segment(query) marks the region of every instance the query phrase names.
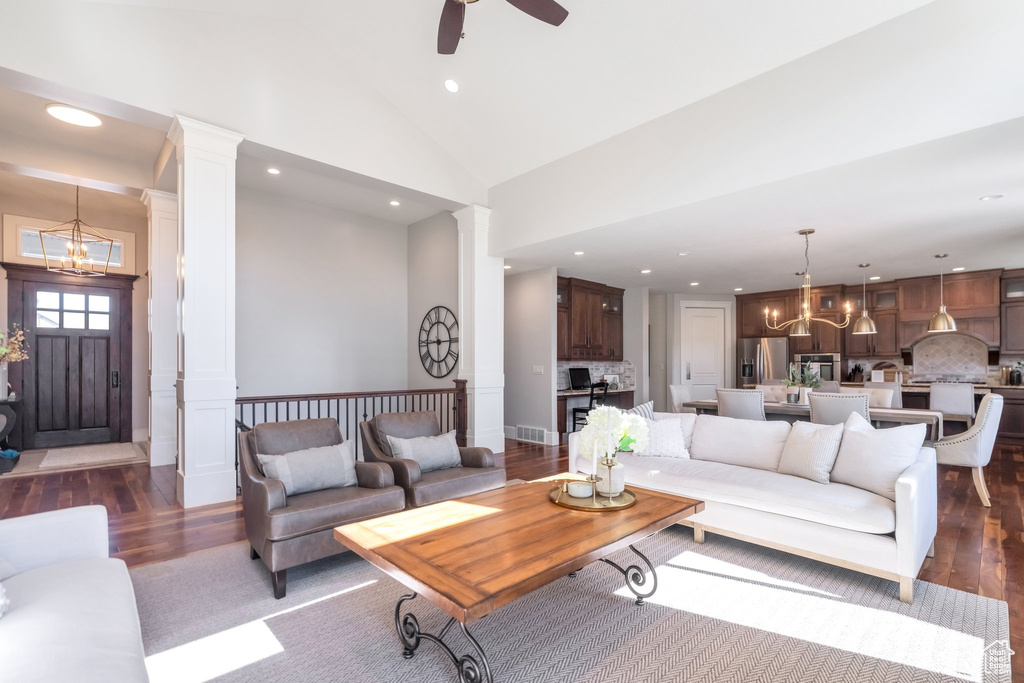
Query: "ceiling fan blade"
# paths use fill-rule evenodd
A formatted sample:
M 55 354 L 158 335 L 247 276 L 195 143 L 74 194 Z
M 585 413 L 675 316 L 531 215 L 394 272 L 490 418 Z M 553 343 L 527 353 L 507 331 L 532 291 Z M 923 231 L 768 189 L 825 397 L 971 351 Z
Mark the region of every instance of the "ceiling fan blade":
M 437 50 L 439 54 L 454 54 L 460 41 L 463 29 L 466 4 L 457 0 L 445 0 L 440 20 L 438 33 Z
M 522 11 L 540 20 L 558 27 L 565 19 L 568 15 L 568 11 L 553 0 L 506 0 L 511 4 Z

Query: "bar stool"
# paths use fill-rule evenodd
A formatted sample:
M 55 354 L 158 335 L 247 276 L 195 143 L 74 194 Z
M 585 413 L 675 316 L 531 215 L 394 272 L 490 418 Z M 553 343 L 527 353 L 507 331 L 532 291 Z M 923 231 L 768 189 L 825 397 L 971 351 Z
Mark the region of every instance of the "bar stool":
M 973 384 L 965 383 L 932 383 L 930 387 L 930 393 L 929 410 L 943 412 L 944 424 L 948 421 L 965 422 L 968 429 L 972 426 L 976 415 L 974 403 L 974 389 Z

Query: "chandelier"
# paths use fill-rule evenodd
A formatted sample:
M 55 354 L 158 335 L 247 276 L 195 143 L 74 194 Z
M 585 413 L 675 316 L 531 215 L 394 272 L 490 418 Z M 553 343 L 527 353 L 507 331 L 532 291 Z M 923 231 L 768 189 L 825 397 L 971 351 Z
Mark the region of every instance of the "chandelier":
M 772 330 L 782 330 L 789 329 L 789 336 L 798 337 L 811 335 L 811 322 L 826 323 L 840 329 L 846 328 L 850 324 L 852 307 L 848 301 L 845 305 L 845 317 L 841 324 L 827 319 L 813 317 L 811 311 L 811 279 L 809 269 L 809 235 L 815 233 L 814 229 L 804 229 L 797 233 L 805 237 L 805 269 L 802 274 L 803 278 L 800 294 L 801 313 L 797 318 L 780 323 L 778 321 L 778 310 L 770 311 L 768 307 L 764 309 L 766 326 Z
M 39 233 L 46 270 L 79 277 L 106 276 L 114 241 L 79 219 L 79 200 L 80 188 L 76 187 L 76 215 L 75 219 L 41 231 Z M 47 251 L 47 241 L 65 241 L 66 254 L 62 252 L 58 255 Z

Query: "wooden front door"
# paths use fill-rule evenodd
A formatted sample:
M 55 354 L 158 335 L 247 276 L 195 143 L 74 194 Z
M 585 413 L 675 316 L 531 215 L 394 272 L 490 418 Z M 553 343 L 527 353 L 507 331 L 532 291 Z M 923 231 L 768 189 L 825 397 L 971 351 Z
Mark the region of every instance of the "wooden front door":
M 22 437 L 25 449 L 126 441 L 131 441 L 131 290 L 118 280 L 56 276 L 34 269 L 24 281 L 9 268 L 10 290 L 9 301 L 11 323 L 17 322 L 25 328 L 30 360 L 12 365 L 12 383 L 24 398 Z

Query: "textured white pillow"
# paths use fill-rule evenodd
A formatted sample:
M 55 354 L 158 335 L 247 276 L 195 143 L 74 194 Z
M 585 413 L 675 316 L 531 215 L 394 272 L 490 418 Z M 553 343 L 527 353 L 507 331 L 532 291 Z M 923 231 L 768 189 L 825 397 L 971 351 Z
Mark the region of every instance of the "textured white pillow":
M 395 458 L 416 460 L 420 466 L 421 472 L 427 472 L 461 466 L 461 457 L 454 430 L 438 436 L 427 436 L 404 439 L 391 436 L 387 437 Z
M 923 423 L 876 430 L 859 414 L 853 412 L 844 426 L 843 436 L 837 459 L 830 475 L 831 481 L 846 484 L 876 493 L 895 501 L 895 483 L 899 476 L 916 461 L 925 439 L 927 428 Z
M 630 414 L 636 414 L 641 416 L 648 420 L 653 420 L 654 418 L 653 401 L 649 401 L 625 411 Z
M 280 455 L 269 455 L 257 454 L 257 459 L 266 477 L 282 481 L 287 496 L 333 488 L 354 486 L 358 484 L 355 466 L 354 441 L 347 441 L 334 446 L 312 448 Z
M 689 459 L 690 455 L 686 446 L 682 422 L 677 420 L 647 420 L 648 430 L 648 443 L 643 451 L 635 452 L 639 455 L 684 458 Z
M 6 612 L 9 606 L 10 602 L 6 597 L 5 590 L 2 584 L 0 584 L 0 617 L 2 617 Z
M 693 433 L 697 417 L 696 413 L 654 413 L 654 421 L 674 420 L 680 422 L 683 433 L 687 451 L 691 450 Z
M 690 451 L 692 458 L 773 471 L 777 470 L 785 442 L 791 429 L 790 424 L 784 421 L 760 421 L 730 418 L 712 415 L 699 415 L 696 420 Z
M 835 464 L 843 434 L 843 425 L 821 425 L 797 420 L 793 425 L 783 449 L 778 469 L 779 473 L 797 476 L 823 484 L 829 483 L 829 474 Z

